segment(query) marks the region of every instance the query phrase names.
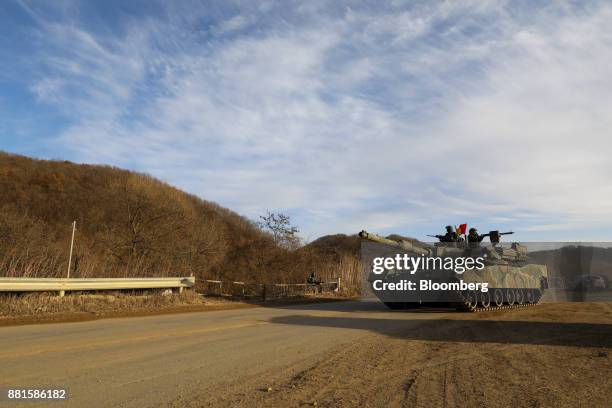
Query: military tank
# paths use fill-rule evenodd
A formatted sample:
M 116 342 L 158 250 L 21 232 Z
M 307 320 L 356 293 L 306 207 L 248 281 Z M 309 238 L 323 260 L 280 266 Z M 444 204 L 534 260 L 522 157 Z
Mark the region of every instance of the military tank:
M 452 290 L 442 296 L 434 291 L 417 291 L 409 294 L 409 298 L 387 294 L 378 297 L 391 309 L 405 309 L 425 306 L 430 307 L 451 307 L 459 310 L 472 312 L 532 306 L 538 303 L 548 285 L 547 265 L 536 264 L 529 259 L 527 248 L 519 243 L 500 244 L 501 233 L 494 231 L 484 235 L 490 237 L 490 243 L 444 242 L 432 244 L 424 243 L 414 239 L 401 239 L 395 240 L 382 237 L 364 230 L 358 234 L 364 241 L 376 243 L 390 251 L 401 252 L 413 257 L 425 257 L 451 259 L 481 258 L 483 268 L 466 270 L 461 273 L 451 270 L 436 268 L 412 274 L 404 271 L 388 270 L 379 275 L 369 274 L 367 280 L 371 285 L 375 279 L 384 282 L 408 282 L 426 279 L 437 284 L 457 282 L 486 284 L 489 290 Z

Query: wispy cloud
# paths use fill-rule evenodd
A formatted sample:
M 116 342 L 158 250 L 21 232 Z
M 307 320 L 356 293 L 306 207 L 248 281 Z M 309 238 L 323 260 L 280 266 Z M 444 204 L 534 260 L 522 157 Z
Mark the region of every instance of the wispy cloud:
M 33 6 L 24 5 L 36 23 L 30 28 L 38 48 L 31 62 L 37 69 L 29 88 L 39 101 L 63 112 L 71 123 L 53 139 L 58 149 L 70 149 L 73 160 L 103 162 L 143 170 L 254 218 L 266 208 L 285 209 L 296 216 L 309 238 L 323 233 L 354 232 L 362 228 L 409 233 L 465 220 L 492 227 L 500 221 L 525 230 L 524 237 L 554 238 L 557 229 L 536 227 L 562 224 L 567 231 L 612 225 L 611 143 L 610 139 L 612 82 L 609 77 L 609 63 L 612 59 L 612 6 L 595 1 L 584 6 L 548 5 L 519 7 L 498 2 L 397 3 L 345 4 L 334 2 L 231 4 L 210 2 L 168 6 L 146 16 L 129 15 L 94 27 L 73 7 L 66 7 L 50 20 Z

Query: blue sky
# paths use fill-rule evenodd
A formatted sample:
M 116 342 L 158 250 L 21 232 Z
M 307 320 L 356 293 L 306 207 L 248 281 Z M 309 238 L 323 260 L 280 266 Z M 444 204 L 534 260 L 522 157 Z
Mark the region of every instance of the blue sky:
M 363 228 L 381 233 L 397 232 L 418 237 L 440 232 L 446 224 L 468 223 L 481 229 L 514 229 L 521 240 L 611 241 L 612 237 L 612 134 L 612 24 L 612 5 L 608 2 L 512 2 L 462 1 L 458 2 L 224 1 L 128 2 L 6 1 L 0 7 L 0 150 L 38 157 L 114 165 L 145 172 L 254 219 L 267 209 L 288 212 L 308 240 L 327 233 L 354 233 Z

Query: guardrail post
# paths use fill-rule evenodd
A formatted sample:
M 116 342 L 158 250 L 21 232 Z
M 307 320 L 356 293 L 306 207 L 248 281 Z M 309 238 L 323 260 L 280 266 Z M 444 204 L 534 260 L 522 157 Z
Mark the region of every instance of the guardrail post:
M 64 297 L 65 293 L 65 292 L 64 290 L 60 290 L 59 293 L 59 297 Z
M 339 291 L 340 290 L 341 282 L 341 278 L 339 275 L 337 278 L 337 284 L 336 291 Z

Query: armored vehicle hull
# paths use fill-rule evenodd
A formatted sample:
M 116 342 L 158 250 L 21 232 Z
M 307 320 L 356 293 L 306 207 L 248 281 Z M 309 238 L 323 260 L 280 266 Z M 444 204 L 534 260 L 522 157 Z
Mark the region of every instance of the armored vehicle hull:
M 420 307 L 450 307 L 465 311 L 479 311 L 531 306 L 538 303 L 548 285 L 547 280 L 547 266 L 534 263 L 528 258 L 526 248 L 516 242 L 508 246 L 503 246 L 496 243 L 471 246 L 464 243 L 442 243 L 431 245 L 412 240 L 395 241 L 363 231 L 359 235 L 363 239 L 394 249 L 410 257 L 428 257 L 449 259 L 466 258 L 479 258 L 483 260 L 483 268 L 465 270 L 458 273 L 453 270 L 435 268 L 413 273 L 390 271 L 377 275 L 370 274 L 367 280 L 371 284 L 378 280 L 377 284 L 390 283 L 408 285 L 410 281 L 418 288 L 422 280 L 428 283 L 425 288 L 410 293 L 408 297 L 403 293 L 387 293 L 378 297 L 391 309 L 402 309 Z M 485 283 L 486 291 L 471 289 L 462 289 L 460 285 L 469 286 L 469 284 L 482 288 Z M 442 296 L 436 287 L 450 288 Z

